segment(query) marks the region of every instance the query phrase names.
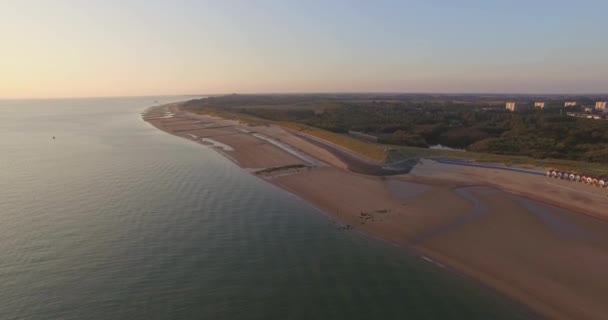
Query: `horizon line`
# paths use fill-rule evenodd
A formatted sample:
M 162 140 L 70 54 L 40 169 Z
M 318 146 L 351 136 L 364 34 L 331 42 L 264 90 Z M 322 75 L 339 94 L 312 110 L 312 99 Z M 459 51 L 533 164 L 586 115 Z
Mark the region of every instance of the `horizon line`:
M 320 94 L 324 95 L 333 94 L 340 94 L 363 95 L 369 94 L 388 95 L 476 95 L 511 96 L 579 96 L 608 96 L 608 92 L 604 93 L 544 93 L 540 92 L 534 93 L 508 92 L 454 92 L 432 91 L 340 91 L 291 91 L 289 92 L 240 92 L 218 93 L 194 94 L 153 94 L 131 95 L 113 95 L 91 96 L 69 96 L 47 97 L 0 97 L 0 101 L 33 100 L 51 100 L 74 99 L 88 99 L 111 98 L 119 98 L 174 97 L 198 97 L 203 96 L 207 97 L 212 96 L 245 95 L 309 95 Z

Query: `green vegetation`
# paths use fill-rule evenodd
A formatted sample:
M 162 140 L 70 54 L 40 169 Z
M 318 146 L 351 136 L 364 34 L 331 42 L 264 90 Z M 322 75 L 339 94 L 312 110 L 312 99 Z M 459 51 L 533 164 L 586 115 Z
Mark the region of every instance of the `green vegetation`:
M 608 121 L 569 117 L 561 107 L 563 97 L 444 96 L 404 95 L 320 95 L 234 95 L 196 100 L 187 103 L 186 107 L 194 111 L 222 115 L 257 124 L 277 123 L 335 143 L 377 161 L 387 160 L 392 161 L 410 157 L 454 157 L 517 165 L 528 164 L 606 173 L 605 166 L 608 161 Z M 548 103 L 544 110 L 530 109 L 514 113 L 504 110 L 504 100 L 518 100 L 522 105 L 524 97 L 530 101 L 539 97 Z M 347 135 L 349 130 L 359 131 L 378 137 L 381 145 L 355 139 Z M 430 146 L 438 144 L 452 148 L 466 149 L 467 152 L 426 149 Z M 576 97 L 582 103 L 589 103 L 594 100 L 588 97 Z M 391 145 L 391 151 L 386 153 L 384 145 Z

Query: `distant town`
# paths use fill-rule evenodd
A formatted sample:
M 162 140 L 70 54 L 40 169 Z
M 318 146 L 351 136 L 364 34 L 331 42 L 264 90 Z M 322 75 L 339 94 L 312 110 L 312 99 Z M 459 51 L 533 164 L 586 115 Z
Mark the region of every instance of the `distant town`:
M 594 105 L 581 105 L 576 101 L 566 101 L 562 104 L 564 108 L 568 108 L 570 111 L 566 112 L 567 116 L 599 120 L 608 120 L 608 116 L 607 101 L 596 101 Z M 504 104 L 506 109 L 512 112 L 528 109 L 544 109 L 548 105 L 543 101 L 535 101 L 533 104 L 519 103 L 513 101 L 509 101 Z M 554 108 L 557 105 L 553 104 Z

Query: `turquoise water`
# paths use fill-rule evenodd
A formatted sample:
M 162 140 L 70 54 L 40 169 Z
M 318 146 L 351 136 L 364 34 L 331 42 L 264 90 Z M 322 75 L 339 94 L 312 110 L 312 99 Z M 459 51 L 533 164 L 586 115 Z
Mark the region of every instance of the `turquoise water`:
M 352 232 L 339 230 L 321 213 L 294 197 L 248 174 L 210 149 L 159 131 L 142 121 L 139 113 L 156 100 L 160 103 L 188 99 L 184 97 L 0 101 L 0 319 L 512 319 L 523 318 L 520 312 L 480 287 L 403 251 Z

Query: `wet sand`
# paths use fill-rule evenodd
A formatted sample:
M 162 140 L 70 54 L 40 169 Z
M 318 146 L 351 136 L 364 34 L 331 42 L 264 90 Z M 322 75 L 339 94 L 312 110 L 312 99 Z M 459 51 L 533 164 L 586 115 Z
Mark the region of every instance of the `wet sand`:
M 353 166 L 360 168 L 368 166 L 363 172 L 382 174 L 378 165 L 348 155 L 348 150 L 338 149 L 276 126 L 249 126 L 235 121 L 183 112 L 177 104 L 152 108 L 142 115 L 144 119 L 161 130 L 211 147 L 259 177 L 296 195 L 329 214 L 339 225 L 386 240 L 419 253 L 426 261 L 470 277 L 512 299 L 525 304 L 544 317 L 560 319 L 604 319 L 608 311 L 608 276 L 608 209 L 608 190 L 522 173 L 484 168 L 464 167 L 423 160 L 417 165 L 408 167 L 408 175 L 380 176 L 353 172 Z

